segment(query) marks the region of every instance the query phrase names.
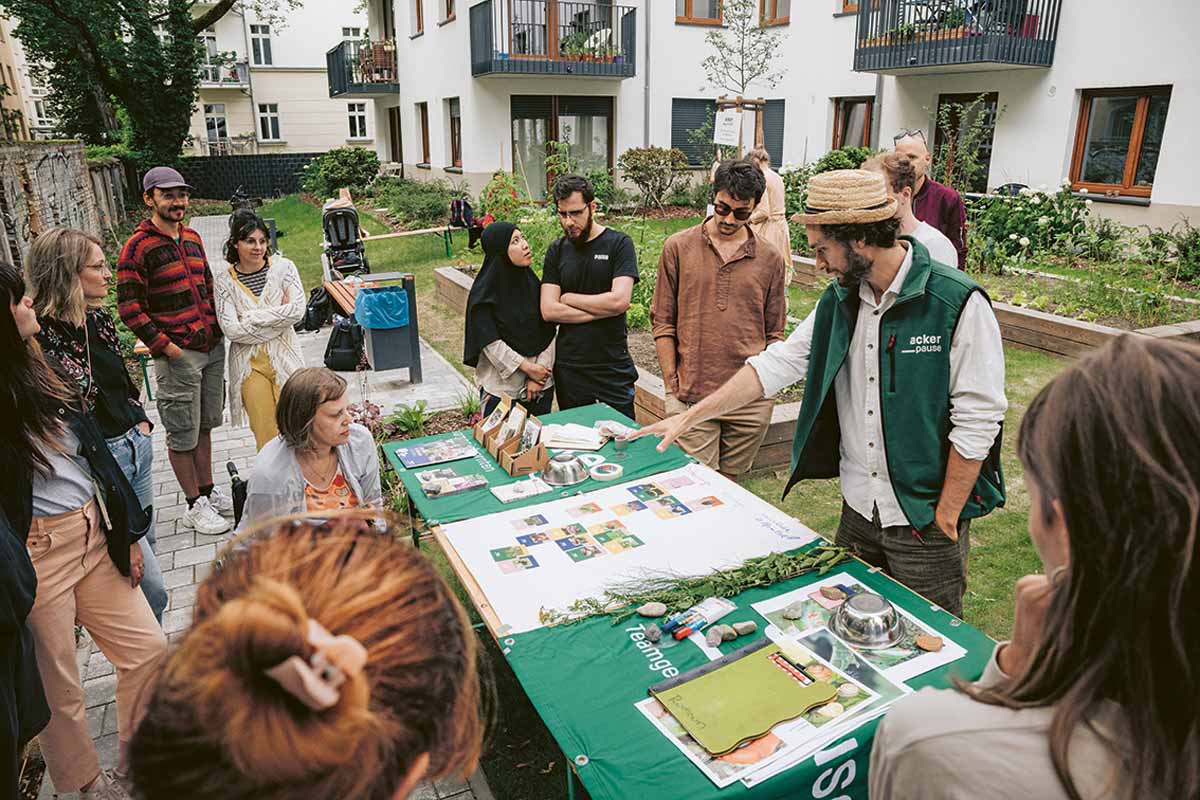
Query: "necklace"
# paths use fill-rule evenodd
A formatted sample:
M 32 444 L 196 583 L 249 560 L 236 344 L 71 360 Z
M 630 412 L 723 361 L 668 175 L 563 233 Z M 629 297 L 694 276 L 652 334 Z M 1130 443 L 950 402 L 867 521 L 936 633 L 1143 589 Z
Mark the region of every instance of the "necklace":
M 326 490 L 334 478 L 339 467 L 336 451 L 330 450 L 328 456 L 325 456 L 326 464 L 317 464 L 315 460 L 321 456 L 312 456 L 306 455 L 300 458 L 301 469 L 307 482 L 314 487 L 322 491 Z

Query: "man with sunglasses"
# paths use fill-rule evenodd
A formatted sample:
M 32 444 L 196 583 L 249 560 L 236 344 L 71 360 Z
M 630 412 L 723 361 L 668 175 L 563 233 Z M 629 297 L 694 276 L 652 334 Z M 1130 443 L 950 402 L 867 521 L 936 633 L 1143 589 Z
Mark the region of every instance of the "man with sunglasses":
M 942 232 L 954 246 L 957 253 L 957 267 L 965 270 L 967 248 L 966 243 L 966 214 L 963 199 L 957 191 L 928 177 L 927 173 L 931 165 L 932 159 L 923 130 L 903 130 L 894 137 L 895 151 L 911 159 L 917 171 L 917 180 L 912 200 L 912 210 L 917 219 L 930 225 Z
M 562 175 L 555 184 L 553 198 L 564 235 L 548 247 L 544 262 L 540 302 L 542 317 L 548 322 L 559 323 L 554 370 L 555 393 L 560 410 L 602 401 L 631 419 L 634 415 L 634 385 L 639 375 L 627 348 L 626 310 L 630 305 L 633 285 L 639 279 L 636 251 L 630 236 L 595 222 L 595 193 L 590 182 L 579 175 Z
M 666 414 L 677 415 L 711 394 L 741 369 L 746 360 L 783 338 L 786 320 L 785 263 L 778 249 L 753 233 L 748 223 L 765 190 L 765 178 L 759 167 L 747 159 L 721 162 L 713 177 L 714 213 L 698 226 L 675 233 L 666 242 L 660 259 L 651 312 L 652 330 L 666 390 Z M 699 461 L 731 478 L 746 472 L 754 461 L 770 422 L 774 400 L 761 397 L 743 406 L 700 423 L 679 437 L 680 446 Z

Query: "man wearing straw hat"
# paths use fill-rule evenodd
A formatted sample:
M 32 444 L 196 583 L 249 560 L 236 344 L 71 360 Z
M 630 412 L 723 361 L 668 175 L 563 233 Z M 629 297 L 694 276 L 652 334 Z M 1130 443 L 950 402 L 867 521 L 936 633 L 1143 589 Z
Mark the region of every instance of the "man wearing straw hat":
M 783 494 L 803 478 L 840 477 L 844 504 L 835 540 L 955 615 L 962 616 L 970 522 L 1004 503 L 1005 491 L 999 456 L 1001 423 L 1008 405 L 1004 393 L 1004 356 L 999 328 L 985 292 L 961 271 L 932 261 L 926 248 L 911 237 L 897 237 L 896 206 L 881 175 L 863 170 L 839 170 L 812 177 L 805 211 L 792 219 L 804 225 L 818 266 L 834 277 L 815 308 L 786 341 L 775 343 L 753 358 L 718 390 L 683 413 L 641 430 L 638 435 L 661 435 L 660 450 L 694 426 L 805 379 L 805 393 L 794 434 L 791 476 Z

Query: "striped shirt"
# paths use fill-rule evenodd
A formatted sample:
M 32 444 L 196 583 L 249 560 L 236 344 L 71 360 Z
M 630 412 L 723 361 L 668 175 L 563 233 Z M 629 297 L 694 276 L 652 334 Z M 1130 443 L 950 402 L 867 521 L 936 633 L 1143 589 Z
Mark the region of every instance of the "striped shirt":
M 215 312 L 213 300 L 213 281 L 201 239 L 194 229 L 181 225 L 181 235 L 178 241 L 159 230 L 150 220 L 144 220 L 124 246 L 118 259 L 117 295 L 119 316 L 155 356 L 161 356 L 171 342 L 184 349 L 207 352 L 221 344 L 222 333 Z
M 234 267 L 237 280 L 253 293 L 256 298 L 261 297 L 262 292 L 265 287 L 269 270 L 269 263 L 259 270 L 249 273 L 244 273 Z

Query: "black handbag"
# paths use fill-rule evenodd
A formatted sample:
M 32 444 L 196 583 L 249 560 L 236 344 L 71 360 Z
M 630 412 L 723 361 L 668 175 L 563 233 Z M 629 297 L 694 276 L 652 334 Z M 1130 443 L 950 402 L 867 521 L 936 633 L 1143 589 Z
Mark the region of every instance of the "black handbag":
M 335 371 L 356 371 L 363 359 L 364 335 L 361 327 L 353 318 L 338 317 L 335 320 L 324 356 L 325 367 Z

